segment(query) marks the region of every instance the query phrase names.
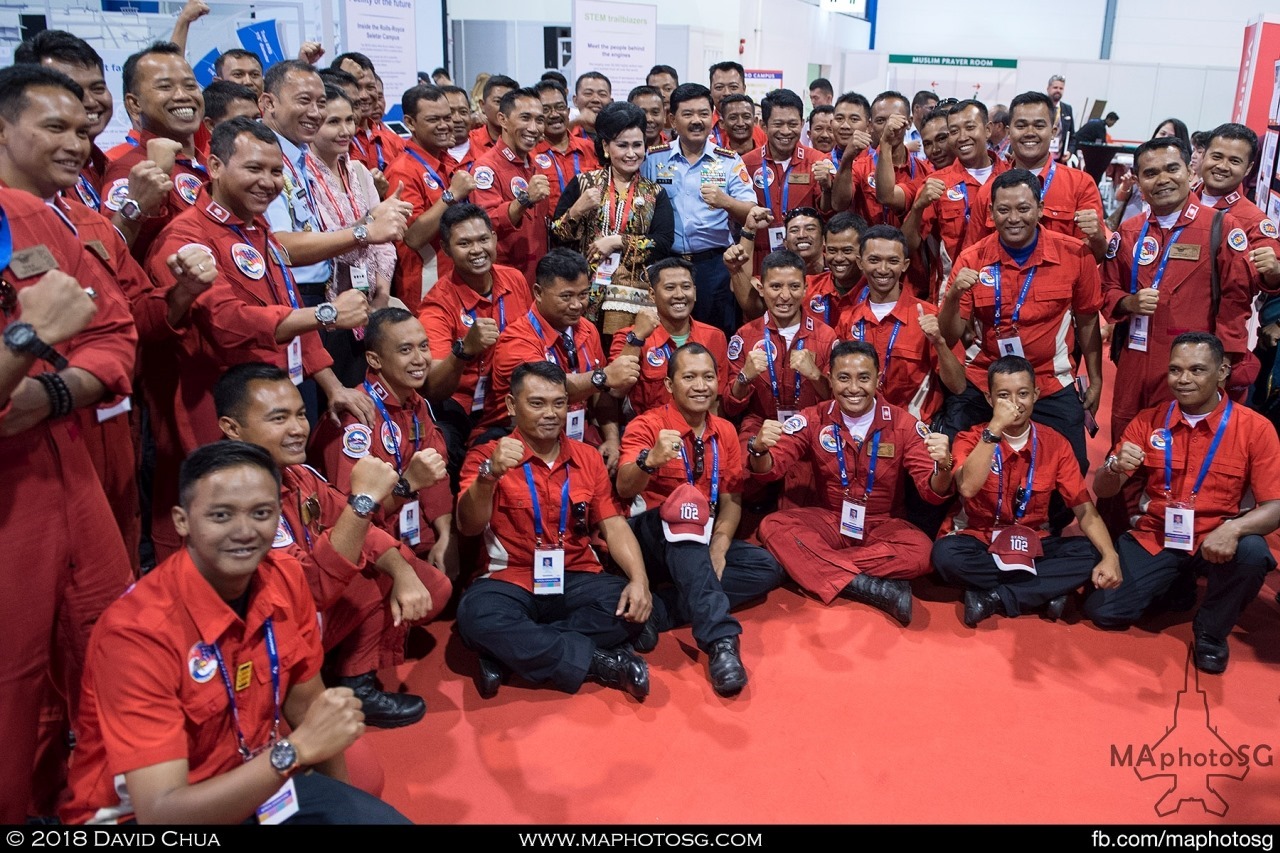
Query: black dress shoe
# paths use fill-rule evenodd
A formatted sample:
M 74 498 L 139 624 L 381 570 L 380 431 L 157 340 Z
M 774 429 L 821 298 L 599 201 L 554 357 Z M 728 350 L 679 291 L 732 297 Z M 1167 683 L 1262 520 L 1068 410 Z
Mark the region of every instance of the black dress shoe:
M 476 681 L 477 690 L 482 698 L 489 699 L 494 697 L 505 679 L 505 669 L 500 663 L 482 653 L 479 657 L 479 671 Z
M 645 622 L 641 631 L 635 638 L 632 644 L 635 650 L 643 653 L 647 653 L 655 649 L 659 641 L 659 631 L 657 625 L 651 618 Z
M 420 697 L 412 694 L 390 693 L 382 691 L 379 687 L 374 672 L 369 672 L 362 675 L 336 678 L 336 686 L 350 687 L 361 702 L 365 725 L 380 728 L 397 728 L 413 724 L 421 720 L 426 712 L 426 702 Z
M 650 689 L 649 674 L 647 663 L 626 648 L 619 647 L 607 650 L 597 649 L 593 652 L 588 677 L 605 685 L 619 689 L 642 701 L 648 694 Z
M 855 576 L 841 592 L 842 595 L 878 608 L 892 616 L 904 626 L 910 625 L 912 617 L 912 598 L 910 584 L 907 580 L 875 577 L 863 574 Z
M 1229 656 L 1229 649 L 1226 641 L 1214 639 L 1206 634 L 1196 634 L 1194 645 L 1194 662 L 1197 669 L 1203 672 L 1211 674 L 1221 674 L 1227 667 Z
M 966 589 L 964 596 L 964 606 L 963 621 L 966 626 L 973 628 L 986 619 L 999 612 L 1003 612 L 1003 605 L 996 589 L 980 590 Z
M 1062 618 L 1067 602 L 1068 594 L 1062 594 L 1052 599 L 1046 604 L 1043 617 L 1049 621 L 1054 622 L 1058 621 Z
M 708 662 L 709 676 L 714 690 L 721 696 L 730 697 L 740 693 L 747 683 L 747 674 L 740 657 L 738 640 L 735 636 L 713 641 L 708 651 Z

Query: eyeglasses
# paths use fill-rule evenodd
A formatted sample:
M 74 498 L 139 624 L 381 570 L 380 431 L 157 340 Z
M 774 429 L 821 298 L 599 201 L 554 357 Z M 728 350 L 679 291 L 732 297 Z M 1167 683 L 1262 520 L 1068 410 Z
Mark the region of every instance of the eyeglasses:
M 583 536 L 589 535 L 589 528 L 587 520 L 588 506 L 588 502 L 583 501 L 573 504 L 571 510 L 574 520 L 573 531 L 576 535 Z
M 959 99 L 952 97 L 940 100 L 936 106 L 937 109 L 946 109 L 954 106 L 959 103 Z

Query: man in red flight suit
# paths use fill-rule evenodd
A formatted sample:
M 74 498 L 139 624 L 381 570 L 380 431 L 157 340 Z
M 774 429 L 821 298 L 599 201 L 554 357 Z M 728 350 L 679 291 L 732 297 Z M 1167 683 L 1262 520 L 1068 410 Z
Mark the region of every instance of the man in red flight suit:
M 403 300 L 410 311 L 418 311 L 424 295 L 438 279 L 447 276 L 452 269 L 452 262 L 440 239 L 439 226 L 441 216 L 452 205 L 467 198 L 476 185 L 470 173 L 457 167 L 448 152 L 453 140 L 450 108 L 443 93 L 434 87 L 418 86 L 407 90 L 402 99 L 405 121 L 413 135 L 405 143 L 404 152 L 385 170 L 389 186 L 404 185 L 399 197 L 413 206 L 403 241 L 396 243 L 397 261 L 393 290 Z
M 375 670 L 403 662 L 404 638 L 410 624 L 424 623 L 440 613 L 449 598 L 452 586 L 443 573 L 402 551 L 397 540 L 372 522 L 400 478 L 393 466 L 371 456 L 360 459 L 350 472 L 351 495 L 343 494 L 304 464 L 309 427 L 300 393 L 280 367 L 251 362 L 231 368 L 215 387 L 220 431 L 228 438 L 257 445 L 268 451 L 282 472 L 281 518 L 272 548 L 282 549 L 302 563 L 322 618 L 323 643 L 336 677 L 334 685 L 350 687 L 361 701 L 367 724 L 390 729 L 418 722 L 425 713 L 425 703 L 417 696 L 380 691 Z
M 107 166 L 101 193 L 103 206 L 110 212 L 119 212 L 127 218 L 141 220 L 142 214 L 137 205 L 129 205 L 130 173 L 134 166 L 148 159 L 155 160 L 151 143 L 155 139 L 171 140 L 177 146 L 165 146 L 174 159 L 171 169 L 166 162 L 160 167 L 172 177 L 172 186 L 165 206 L 140 222 L 138 236 L 131 243 L 136 258 L 144 259 L 152 242 L 166 223 L 195 204 L 201 189 L 208 179 L 207 168 L 198 161 L 194 139 L 203 119 L 203 99 L 193 71 L 175 44 L 159 42 L 130 57 L 124 65 L 125 106 L 139 130 L 138 144 L 131 147 Z
M 892 116 L 900 116 L 895 122 L 904 133 L 910 117 L 910 103 L 900 92 L 886 91 L 877 96 L 873 102 L 869 130 L 869 146 L 858 157 L 842 156 L 832 192 L 832 208 L 836 210 L 849 210 L 857 214 L 870 224 L 887 224 L 900 225 L 902 208 L 897 212 L 884 206 L 878 199 L 876 187 L 876 175 L 886 126 Z M 929 165 L 910 154 L 903 143 L 901 133 L 890 137 L 896 184 L 904 188 L 922 182 L 932 170 Z M 855 130 L 855 139 L 859 144 L 863 141 Z
M 80 668 L 90 627 L 104 608 L 132 579 L 129 560 L 79 427 L 69 416 L 76 408 L 95 407 L 106 398 L 129 394 L 137 335 L 124 302 L 102 297 L 95 318 L 78 333 L 69 320 L 85 313 L 68 301 L 66 319 L 44 311 L 24 327 L 22 293 L 51 271 L 63 273 L 96 292 L 114 286 L 63 221 L 40 200 L 24 192 L 0 188 L 1 246 L 12 248 L 1 256 L 0 308 L 5 326 L 2 375 L 30 374 L 14 385 L 0 411 L 0 478 L 11 498 L 0 529 L 0 539 L 11 556 L 0 571 L 7 589 L 22 591 L 5 597 L 0 609 L 6 652 L 0 665 L 0 724 L 12 740 L 0 755 L 0 821 L 19 824 L 26 818 L 43 682 L 52 661 L 57 660 L 71 708 L 78 703 Z M 41 331 L 62 342 L 59 351 L 45 350 L 39 339 Z M 16 104 L 0 101 L 0 112 L 10 111 Z
M 327 418 L 317 425 L 312 444 L 312 456 L 321 462 L 322 469 L 341 492 L 351 493 L 351 470 L 358 461 L 370 455 L 394 465 L 401 478 L 378 518 L 378 525 L 404 542 L 420 557 L 451 577 L 457 575 L 456 552 L 452 538 L 452 497 L 445 469 L 446 447 L 426 401 L 419 395 L 426 384 L 431 357 L 426 333 L 418 319 L 404 309 L 392 307 L 375 311 L 367 323 L 365 339 L 368 371 L 364 387 L 378 411 L 378 422 L 371 428 L 347 413 L 340 427 Z
M 211 186 L 200 194 L 197 205 L 175 218 L 157 238 L 146 264 L 150 276 L 167 292 L 175 280 L 168 259 L 189 245 L 204 250 L 199 266 L 213 264 L 218 274 L 211 287 L 198 298 L 190 310 L 190 330 L 183 336 L 178 357 L 177 398 L 171 423 L 158 404 L 154 406 L 157 447 L 157 486 L 165 486 L 164 472 L 173 471 L 188 451 L 219 437 L 210 391 L 218 376 L 231 364 L 264 360 L 286 369 L 297 383 L 312 376 L 338 411 L 351 410 L 372 420 L 372 405 L 362 393 L 342 387 L 330 367 L 332 361 L 315 332 L 321 328 L 356 328 L 367 320 L 367 302 L 360 291 L 345 291 L 331 304 L 305 308 L 281 250 L 270 233 L 262 214 L 283 186 L 280 150 L 272 130 L 245 117 L 227 120 L 216 129 L 211 144 Z M 163 494 L 158 490 L 152 507 L 159 555 L 164 557 L 178 546 L 168 516 L 175 496 L 171 482 Z
M 537 171 L 548 178 L 550 194 L 547 208 L 554 213 L 566 186 L 582 173 L 596 169 L 600 166 L 593 141 L 569 132 L 569 108 L 565 89 L 553 81 L 542 81 L 533 87 L 541 102 L 544 120 L 544 137 L 534 150 L 533 159 Z
M 640 378 L 627 394 L 633 413 L 638 414 L 671 402 L 671 392 L 666 386 L 667 364 L 678 348 L 691 341 L 705 346 L 715 359 L 720 377 L 717 387 L 724 387 L 727 380 L 727 346 L 724 333 L 713 326 L 691 319 L 696 296 L 692 265 L 681 258 L 665 258 L 649 267 L 649 291 L 656 308 L 639 311 L 634 326 L 621 329 L 613 337 L 610 360 L 615 361 L 621 356 L 635 356 L 640 363 Z
M 532 285 L 538 260 L 547 253 L 547 221 L 553 212 L 549 206 L 550 186 L 547 176 L 538 172 L 530 157 L 542 137 L 544 120 L 540 100 L 531 89 L 517 89 L 503 95 L 498 118 L 502 128 L 501 138 L 491 150 L 478 158 L 472 172 L 476 185 L 472 200 L 488 213 L 496 229 L 499 245 L 498 263 L 521 269 Z
M 1102 262 L 1107 248 L 1108 235 L 1100 197 L 1095 181 L 1082 171 L 1057 163 L 1050 152 L 1050 143 L 1057 135 L 1056 106 L 1047 94 L 1039 92 L 1025 92 L 1015 97 L 1010 105 L 1013 167 L 1034 172 L 1043 183 L 1040 198 L 1044 211 L 1044 228 L 1085 241 L 1097 262 Z M 984 185 L 973 200 L 965 245 L 972 245 L 997 229 L 989 211 L 992 204 L 990 181 Z
M 1257 158 L 1258 143 L 1256 134 L 1245 125 L 1227 122 L 1211 131 L 1198 176 L 1193 175 L 1192 191 L 1200 197 L 1205 207 L 1230 211 L 1242 221 L 1250 246 L 1250 258 L 1264 288 L 1270 290 L 1280 284 L 1280 262 L 1276 261 L 1280 250 L 1277 227 L 1257 205 L 1243 196 L 1240 189 L 1245 177 L 1250 173 Z
M 455 482 L 467 447 L 467 439 L 479 420 L 488 398 L 493 347 L 508 324 L 526 313 L 531 303 L 530 289 L 521 271 L 496 264 L 497 238 L 487 213 L 468 201 L 451 206 L 440 218 L 440 240 L 452 258 L 452 272 L 440 279 L 424 301 L 418 317 L 426 331 L 431 351 L 430 373 L 427 385 L 440 429 L 448 447 L 449 470 Z
M 806 275 L 805 312 L 835 329 L 842 312 L 856 301 L 864 284 L 858 258 L 860 253 L 859 240 L 868 227 L 866 221 L 851 213 L 841 212 L 832 216 L 824 225 L 823 254 L 826 270 L 818 275 Z
M 357 79 L 362 96 L 363 114 L 359 120 L 359 126 L 351 144 L 351 157 L 365 165 L 370 171 L 377 170 L 385 171 L 403 152 L 403 140 L 382 122 L 382 101 L 374 65 L 370 59 L 363 54 L 354 52 L 340 55 L 333 60 L 331 67 L 350 73 Z
M 470 147 L 467 155 L 476 162 L 486 153 L 501 143 L 503 128 L 500 116 L 501 112 L 500 103 L 507 94 L 520 88 L 518 81 L 504 75 L 492 75 L 483 85 L 481 107 L 485 122 L 482 126 L 469 130 Z
M 806 408 L 783 422 L 766 419 L 747 442 L 748 469 L 755 480 L 778 480 L 803 460 L 810 467 L 819 497 L 816 505 L 770 513 L 760 524 L 759 537 L 797 583 L 829 604 L 840 594 L 882 609 L 907 626 L 912 618 L 910 579 L 929 572 L 930 538 L 899 515 L 903 480 L 912 477 L 920 494 L 933 503 L 941 503 L 951 490 L 949 441 L 879 395 L 879 359 L 869 343 L 846 340 L 836 346 L 831 358 L 831 383 L 837 399 Z

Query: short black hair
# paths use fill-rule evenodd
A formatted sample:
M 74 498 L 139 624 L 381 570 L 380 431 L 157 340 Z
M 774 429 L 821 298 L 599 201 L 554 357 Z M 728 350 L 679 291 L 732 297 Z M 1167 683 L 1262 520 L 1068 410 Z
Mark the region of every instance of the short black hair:
M 439 75 L 450 76 L 448 71 L 443 67 L 437 67 L 430 72 L 430 75 L 424 75 L 433 78 Z M 420 71 L 419 76 L 420 77 L 424 76 Z
M 293 71 L 309 74 L 319 74 L 318 69 L 313 65 L 302 60 L 292 59 L 283 61 L 273 64 L 266 72 L 264 78 L 264 92 L 277 95 L 284 84 L 289 72 Z
M 760 278 L 762 282 L 766 278 L 769 271 L 776 269 L 786 269 L 790 268 L 799 270 L 803 274 L 807 272 L 806 264 L 799 255 L 787 249 L 779 249 L 768 254 L 764 259 L 761 265 Z
M 1000 357 L 990 364 L 987 371 L 988 377 L 988 390 L 990 388 L 996 375 L 1013 375 L 1021 373 L 1029 374 L 1034 384 L 1035 376 L 1035 369 L 1031 362 L 1022 356 L 1012 355 L 1006 355 Z
M 799 117 L 803 122 L 803 101 L 796 93 L 787 89 L 778 89 L 770 92 L 761 100 L 761 118 L 766 125 L 774 109 L 790 108 L 796 110 Z
M 952 110 L 950 107 L 946 108 L 935 107 L 928 111 L 921 123 L 921 129 L 925 125 L 933 121 L 943 121 L 945 125 Z
M 821 115 L 834 115 L 834 106 L 830 105 L 823 105 L 812 108 L 807 120 L 808 124 L 811 126 L 815 117 Z
M 228 417 L 237 420 L 242 417 L 248 400 L 250 385 L 255 382 L 289 382 L 290 378 L 287 372 L 280 367 L 262 362 L 247 362 L 230 367 L 215 383 L 212 393 L 217 418 Z
M 204 115 L 215 126 L 220 123 L 227 115 L 231 103 L 241 100 L 253 103 L 256 109 L 258 101 L 257 93 L 250 87 L 228 80 L 219 79 L 212 82 L 203 89 L 204 109 Z
M 710 65 L 708 73 L 709 82 L 715 73 L 721 73 L 731 71 L 736 73 L 745 83 L 745 71 L 743 66 L 739 63 L 732 61 L 723 61 Z
M 517 90 L 521 88 L 518 82 L 509 76 L 503 75 L 492 75 L 484 84 L 482 88 L 482 100 L 488 100 L 493 90 L 498 88 Z
M 403 93 L 401 101 L 402 112 L 405 117 L 416 117 L 419 103 L 424 100 L 433 103 L 445 101 L 445 95 L 439 88 L 433 85 L 420 84 L 409 88 Z
M 589 79 L 602 80 L 608 87 L 612 93 L 612 84 L 610 79 L 603 73 L 596 71 L 588 71 L 579 75 L 575 81 L 574 89 L 576 94 L 581 87 L 582 82 Z
M 463 201 L 447 207 L 441 217 L 439 225 L 439 233 L 442 244 L 448 245 L 454 228 L 466 221 L 476 219 L 483 221 L 489 230 L 493 231 L 492 221 L 484 209 L 473 203 Z
M 549 91 L 555 92 L 563 99 L 567 102 L 567 87 L 555 80 L 543 79 L 530 88 L 538 95 L 540 100 L 542 94 Z
M 374 72 L 375 68 L 374 64 L 368 56 L 362 53 L 356 52 L 348 52 L 339 55 L 334 58 L 330 64 L 330 68 L 337 70 L 341 70 L 341 65 L 346 61 L 351 61 L 361 68 L 370 72 Z
M 264 143 L 279 145 L 279 141 L 275 133 L 263 123 L 246 116 L 238 116 L 221 122 L 215 126 L 211 135 L 209 150 L 210 155 L 215 156 L 224 164 L 229 163 L 234 153 L 236 141 L 242 134 L 247 134 Z
M 1109 111 L 1104 117 L 1104 121 L 1118 121 L 1120 117 L 1117 113 L 1113 111 Z
M 542 288 L 550 287 L 556 279 L 574 281 L 591 273 L 588 264 L 582 253 L 561 246 L 548 251 L 538 262 L 535 271 L 535 281 Z
M 825 93 L 830 96 L 834 96 L 834 89 L 831 83 L 827 78 L 820 77 L 810 82 L 809 87 L 810 92 L 817 90 Z
M 374 311 L 370 314 L 365 329 L 364 343 L 366 350 L 377 352 L 382 344 L 387 333 L 387 327 L 410 320 L 416 320 L 416 316 L 404 308 L 394 307 L 388 307 Z
M 842 357 L 853 356 L 863 356 L 869 358 L 875 366 L 877 373 L 880 369 L 880 362 L 878 354 L 874 346 L 869 342 L 858 340 L 846 340 L 838 343 L 832 348 L 829 359 L 829 370 L 833 371 L 837 360 Z
M 714 368 L 718 370 L 714 354 L 705 346 L 695 341 L 690 341 L 676 349 L 668 360 L 667 367 L 667 379 L 673 379 L 675 375 L 678 361 L 682 355 L 692 356 L 703 355 L 710 357 Z
M 219 471 L 235 467 L 247 466 L 262 469 L 271 475 L 278 493 L 281 485 L 281 473 L 268 452 L 259 446 L 240 441 L 224 440 L 204 445 L 191 452 L 181 464 L 178 481 L 179 495 L 179 504 L 184 510 L 189 509 L 196 485 L 205 478 Z
M 640 85 L 632 88 L 627 96 L 627 103 L 634 103 L 636 98 L 644 96 L 654 96 L 661 99 L 663 94 L 655 87 L 647 85 Z
M 1040 106 L 1045 107 L 1052 121 L 1056 111 L 1056 107 L 1053 101 L 1046 93 L 1037 91 L 1028 91 L 1015 96 L 1010 103 L 1009 112 L 1009 120 L 1011 121 L 1013 113 L 1020 107 L 1031 107 Z
M 643 135 L 646 129 L 647 118 L 643 110 L 630 102 L 618 102 L 614 101 L 604 106 L 598 113 L 595 126 L 597 137 L 594 142 L 597 156 L 601 163 L 606 162 L 605 145 L 615 139 L 627 130 L 636 129 Z
M 468 105 L 470 105 L 470 95 L 465 88 L 451 84 L 439 87 L 441 91 L 447 95 L 454 94 L 459 94 L 468 100 Z
M 859 215 L 843 211 L 832 216 L 826 223 L 824 230 L 824 235 L 842 233 L 849 230 L 853 230 L 860 235 L 868 230 L 868 223 Z
M 997 105 L 991 113 L 989 118 L 990 122 L 1002 124 L 1008 126 L 1011 120 L 1010 109 L 1001 105 Z
M 337 99 L 347 103 L 354 109 L 355 103 L 351 96 L 346 89 L 332 84 L 326 83 L 324 87 L 326 107 Z M 322 70 L 321 75 L 325 74 Z
M 870 103 L 865 96 L 857 92 L 847 92 L 840 95 L 833 105 L 838 106 L 845 104 L 850 104 L 861 108 L 864 114 L 869 118 L 871 111 L 871 107 Z
M 1232 122 L 1228 122 L 1220 125 L 1208 132 L 1202 146 L 1207 148 L 1213 140 L 1219 138 L 1242 141 L 1248 143 L 1250 150 L 1249 158 L 1251 162 L 1257 160 L 1258 148 L 1258 138 L 1256 133 L 1244 124 Z
M 28 90 L 38 87 L 60 88 L 73 95 L 78 102 L 82 101 L 84 96 L 83 88 L 63 73 L 42 65 L 34 64 L 22 64 L 0 69 L 0 114 L 6 121 L 15 122 L 28 106 Z
M 675 68 L 669 65 L 661 64 L 657 64 L 652 67 L 646 75 L 646 82 L 653 76 L 665 74 L 671 76 L 677 85 L 679 85 L 679 75 Z
M 1202 149 L 1206 149 L 1212 137 L 1212 131 L 1202 131 L 1196 131 L 1191 134 L 1191 141 L 1193 149 L 1197 148 Z M 1256 133 L 1254 138 L 1256 139 Z
M 971 107 L 976 108 L 979 112 L 983 123 L 987 123 L 990 119 L 988 108 L 983 102 L 975 98 L 971 98 L 958 101 L 949 108 L 948 115 L 955 114 Z
M 44 60 L 50 59 L 67 64 L 104 70 L 103 60 L 96 50 L 87 42 L 71 33 L 60 30 L 44 30 L 23 42 L 14 50 L 13 58 L 14 64 L 42 64 Z
M 754 114 L 755 102 L 750 96 L 744 93 L 736 93 L 724 96 L 720 102 L 719 109 L 722 114 L 729 107 L 738 103 L 747 103 L 752 109 L 752 115 L 754 121 Z
M 864 251 L 868 242 L 875 239 L 896 242 L 902 245 L 904 257 L 909 257 L 909 251 L 906 236 L 901 230 L 893 226 L 885 224 L 877 224 L 859 233 L 859 250 L 860 254 Z
M 156 54 L 163 55 L 175 55 L 185 59 L 182 49 L 176 44 L 169 41 L 157 41 L 128 57 L 124 63 L 122 73 L 124 94 L 137 94 L 133 87 L 136 80 L 136 71 L 138 63 L 147 56 Z
M 1181 333 L 1175 338 L 1170 347 L 1171 355 L 1173 349 L 1179 346 L 1192 346 L 1205 345 L 1209 347 L 1217 363 L 1221 364 L 1226 360 L 1224 346 L 1220 338 L 1213 334 L 1205 331 L 1190 331 Z
M 910 106 L 913 111 L 917 108 L 925 105 L 931 102 L 937 103 L 940 99 L 936 92 L 929 90 L 918 90 L 912 98 Z
M 669 256 L 650 265 L 647 269 L 648 282 L 650 287 L 654 287 L 658 284 L 660 273 L 670 269 L 681 269 L 687 272 L 690 276 L 694 275 L 694 267 L 692 263 L 679 256 Z
M 550 70 L 543 73 L 539 82 L 550 82 L 558 84 L 562 90 L 567 92 L 568 80 L 564 74 L 558 71 Z
M 516 102 L 521 99 L 526 98 L 532 99 L 540 104 L 540 99 L 537 93 L 532 88 L 518 88 L 506 92 L 501 98 L 499 102 L 499 112 L 504 115 L 509 116 L 515 108 Z
M 710 90 L 704 85 L 693 83 L 685 83 L 677 86 L 672 92 L 670 99 L 670 110 L 673 114 L 677 112 L 680 105 L 686 102 L 705 98 L 710 106 L 715 107 Z
M 990 195 L 992 206 L 995 202 L 995 197 L 998 190 L 1009 189 L 1023 184 L 1030 189 L 1037 204 L 1041 203 L 1042 182 L 1040 178 L 1029 170 L 1018 168 L 1010 169 L 998 176 L 992 181 Z
M 331 85 L 339 87 L 343 87 L 350 86 L 359 89 L 359 82 L 355 76 L 343 70 L 334 68 L 321 69 L 317 72 L 326 86 Z
M 229 59 L 253 59 L 262 69 L 262 60 L 256 53 L 242 48 L 233 48 L 221 53 L 214 61 L 214 67 L 215 75 L 221 78 L 225 67 L 225 62 Z
M 567 378 L 563 369 L 553 362 L 544 360 L 521 363 L 512 372 L 509 384 L 509 394 L 513 397 L 518 397 L 529 377 L 538 377 L 552 384 L 567 388 Z
M 877 95 L 871 102 L 872 107 L 883 101 L 890 100 L 897 100 L 902 103 L 908 114 L 911 112 L 911 103 L 904 94 L 895 90 L 886 90 Z
M 1174 148 L 1180 153 L 1183 164 L 1190 164 L 1190 150 L 1187 142 L 1175 136 L 1169 137 L 1158 137 L 1143 142 L 1135 151 L 1133 157 L 1134 170 L 1137 171 L 1142 157 L 1147 154 L 1169 148 Z

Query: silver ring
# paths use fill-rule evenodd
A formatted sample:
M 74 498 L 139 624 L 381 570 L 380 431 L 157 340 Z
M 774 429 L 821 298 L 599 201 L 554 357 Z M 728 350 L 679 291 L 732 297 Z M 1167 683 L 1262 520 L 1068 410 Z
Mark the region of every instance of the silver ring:
M 90 299 L 96 300 L 98 294 L 95 289 L 91 287 L 86 287 L 88 288 L 84 288 L 84 292 L 88 295 Z
M 671 448 L 673 452 L 674 451 L 678 452 L 680 448 L 680 442 L 672 442 Z

